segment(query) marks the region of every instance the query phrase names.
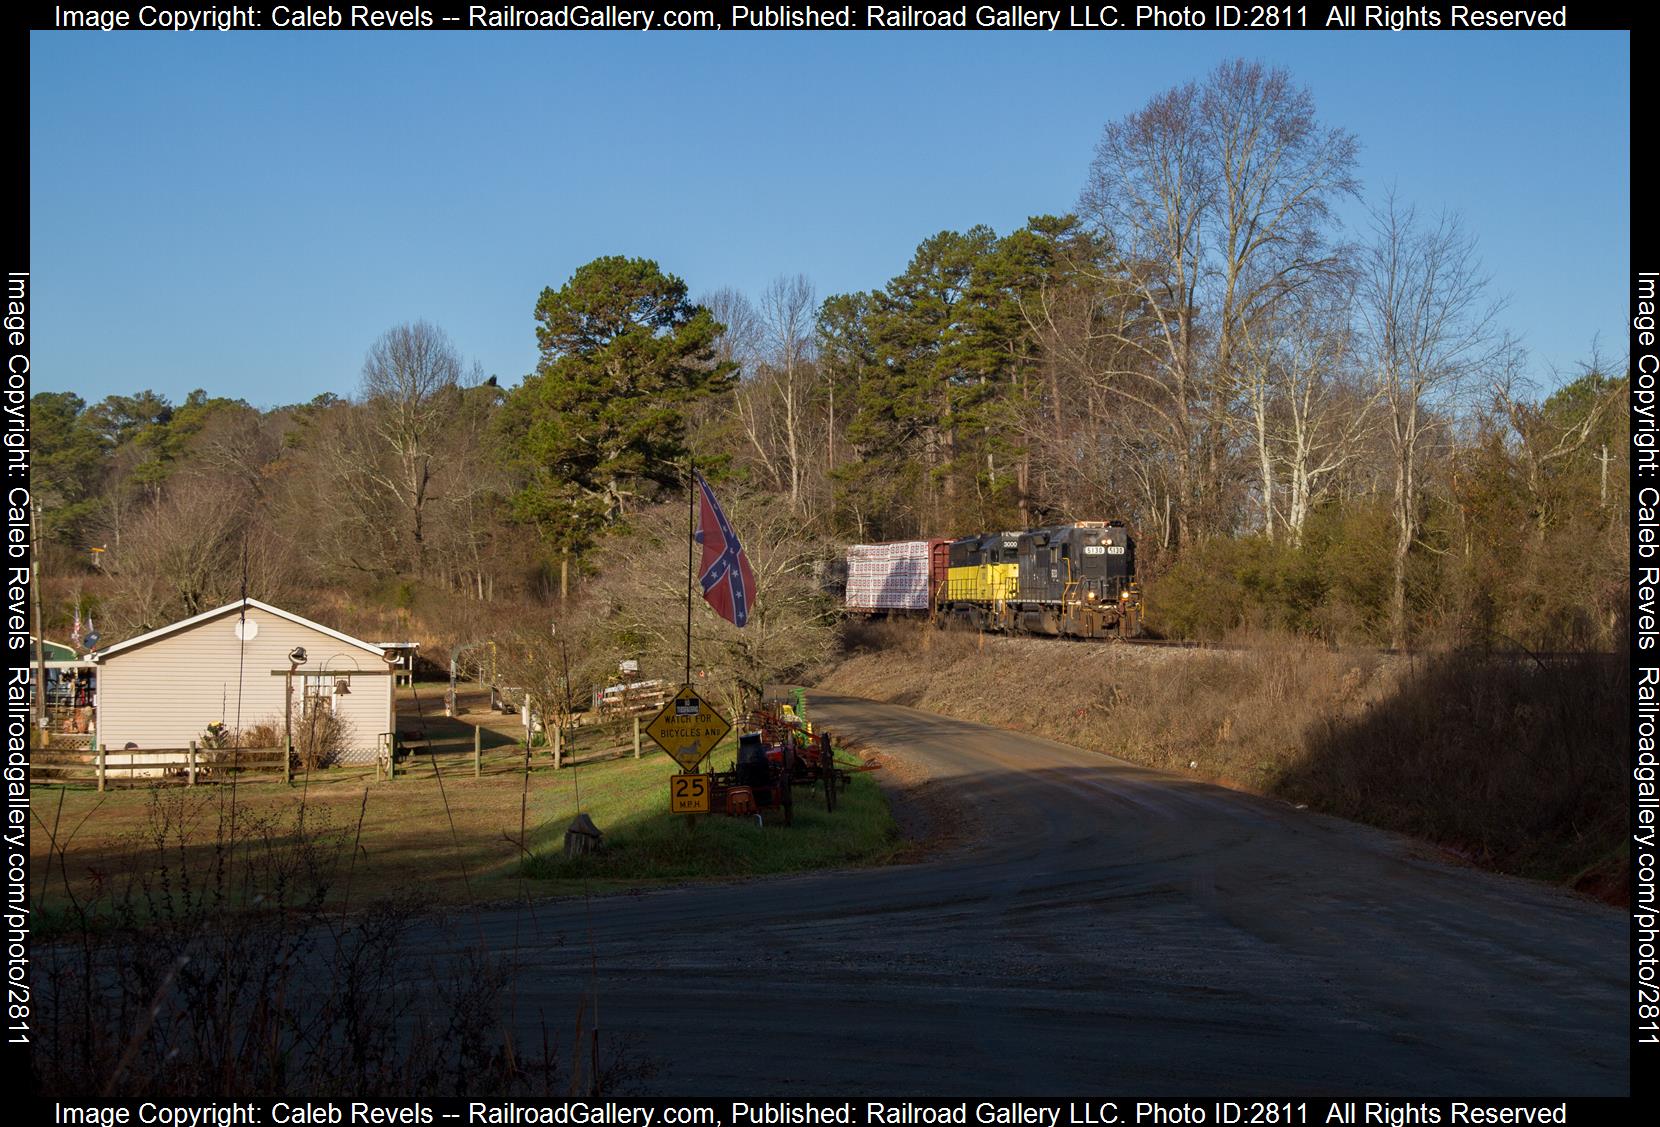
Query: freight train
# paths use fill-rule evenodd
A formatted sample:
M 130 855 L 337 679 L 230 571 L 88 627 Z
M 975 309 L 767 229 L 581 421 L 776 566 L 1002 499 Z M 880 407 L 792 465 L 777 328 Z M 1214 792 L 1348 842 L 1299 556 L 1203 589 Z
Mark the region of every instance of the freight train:
M 1137 636 L 1141 630 L 1141 597 L 1135 581 L 1135 544 L 1123 521 L 1074 523 L 1019 531 L 971 535 L 952 540 L 938 539 L 852 546 L 847 553 L 846 609 L 851 613 L 929 615 L 942 625 L 952 623 L 987 630 L 1092 638 Z

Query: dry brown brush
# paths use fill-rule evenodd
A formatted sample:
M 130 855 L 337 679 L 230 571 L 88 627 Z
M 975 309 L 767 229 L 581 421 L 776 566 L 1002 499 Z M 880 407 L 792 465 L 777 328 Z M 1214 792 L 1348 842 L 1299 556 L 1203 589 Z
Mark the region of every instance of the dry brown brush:
M 352 736 L 352 726 L 330 708 L 325 706 L 306 709 L 304 715 L 295 718 L 289 730 L 292 740 L 296 767 L 306 770 L 327 768 L 339 762 Z M 281 718 L 271 718 L 253 724 L 243 730 L 237 745 L 244 748 L 280 748 L 284 746 L 285 729 Z

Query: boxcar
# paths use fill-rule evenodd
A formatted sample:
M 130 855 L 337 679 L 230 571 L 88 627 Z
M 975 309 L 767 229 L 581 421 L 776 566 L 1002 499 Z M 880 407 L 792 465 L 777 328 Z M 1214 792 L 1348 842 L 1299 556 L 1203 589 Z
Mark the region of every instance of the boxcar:
M 864 614 L 932 614 L 946 586 L 950 540 L 932 539 L 851 546 L 847 555 L 848 567 L 845 606 L 849 612 Z

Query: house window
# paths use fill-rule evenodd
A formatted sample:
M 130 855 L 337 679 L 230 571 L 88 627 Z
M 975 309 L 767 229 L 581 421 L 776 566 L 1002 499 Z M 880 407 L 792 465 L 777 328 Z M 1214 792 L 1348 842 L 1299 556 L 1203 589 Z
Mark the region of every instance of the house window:
M 337 678 L 329 674 L 317 675 L 309 674 L 304 677 L 301 714 L 305 715 L 310 713 L 314 707 L 321 707 L 332 711 L 334 704 L 334 697 Z

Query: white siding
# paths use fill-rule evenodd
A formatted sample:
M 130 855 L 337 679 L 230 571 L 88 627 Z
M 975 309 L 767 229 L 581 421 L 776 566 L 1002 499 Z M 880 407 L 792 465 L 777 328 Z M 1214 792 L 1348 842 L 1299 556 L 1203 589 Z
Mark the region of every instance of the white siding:
M 354 670 L 382 672 L 387 668 L 377 654 L 252 606 L 246 617 L 258 630 L 245 644 L 236 636 L 237 607 L 215 618 L 108 657 L 99 670 L 97 730 L 100 747 L 119 751 L 130 741 L 140 748 L 180 748 L 200 737 L 210 722 L 221 721 L 230 729 L 269 720 L 281 729 L 285 712 L 285 678 L 270 671 L 288 669 L 288 652 L 302 645 L 309 655 L 302 672 Z M 372 761 L 382 735 L 393 727 L 393 689 L 391 676 L 352 677 L 350 694 L 336 700 L 336 711 L 350 726 L 348 762 Z M 297 724 L 301 711 L 303 675 L 295 675 L 293 715 Z

